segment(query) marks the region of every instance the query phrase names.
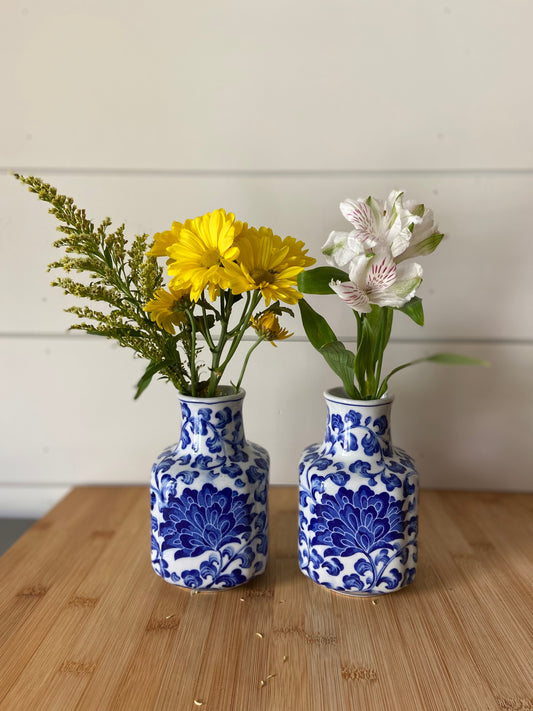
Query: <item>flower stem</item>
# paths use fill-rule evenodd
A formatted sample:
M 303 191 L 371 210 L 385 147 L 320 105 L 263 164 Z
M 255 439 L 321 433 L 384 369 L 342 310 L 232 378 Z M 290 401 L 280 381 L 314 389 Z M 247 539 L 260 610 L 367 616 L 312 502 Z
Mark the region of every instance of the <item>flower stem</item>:
M 262 336 L 251 346 L 244 360 L 240 375 L 240 376 L 235 387 L 237 391 L 240 388 L 243 378 L 249 359 L 252 353 L 265 338 L 266 337 Z
M 191 327 L 191 337 L 189 358 L 190 370 L 190 374 L 191 394 L 194 398 L 197 394 L 196 389 L 196 366 L 195 362 L 196 354 L 196 326 L 193 315 L 189 308 L 185 310 Z
M 240 343 L 246 331 L 250 325 L 250 319 L 261 298 L 261 294 L 259 291 L 254 293 L 247 310 L 242 315 L 238 325 L 236 334 L 233 336 L 231 345 L 224 361 L 220 367 L 221 375 L 230 361 Z

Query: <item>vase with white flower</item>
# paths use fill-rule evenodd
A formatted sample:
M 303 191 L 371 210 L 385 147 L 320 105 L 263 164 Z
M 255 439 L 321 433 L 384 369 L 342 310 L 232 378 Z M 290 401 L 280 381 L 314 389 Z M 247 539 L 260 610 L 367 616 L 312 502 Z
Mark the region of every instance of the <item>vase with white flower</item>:
M 279 323 L 303 295 L 295 288 L 298 274 L 316 261 L 306 255 L 303 242 L 287 237 L 282 239 L 267 227 L 250 227 L 222 209 L 172 224 L 171 229 L 156 233 L 152 241 L 147 235 L 137 236 L 129 246 L 122 226 L 111 233 L 109 218 L 97 226 L 68 198 L 38 178 L 15 176 L 50 206 L 50 212 L 59 220 L 62 236 L 54 244 L 65 249 L 65 255 L 48 267 L 67 273 L 52 282 L 68 294 L 101 303 L 101 308 L 75 305 L 66 310 L 80 319 L 72 328 L 115 340 L 149 362 L 137 385 L 135 397 L 139 397 L 155 376 L 175 386 L 182 413 L 178 441 L 161 452 L 152 469 L 151 488 L 152 537 L 152 566 L 165 581 L 185 588 L 215 590 L 237 586 L 264 572 L 266 566 L 268 543 L 267 495 L 270 456 L 264 448 L 245 439 L 242 410 L 245 393 L 241 386 L 251 354 L 262 342 L 282 341 L 292 335 Z M 225 381 L 228 366 L 244 347 L 249 333 L 253 334 L 234 383 Z M 166 259 L 166 271 L 157 259 Z M 82 275 L 72 280 L 70 273 Z
M 342 201 L 339 208 L 352 227 L 348 232 L 332 231 L 322 249 L 328 266 L 307 270 L 298 276 L 300 291 L 310 294 L 335 294 L 354 312 L 357 328 L 355 353 L 338 339 L 325 319 L 303 299 L 299 303 L 304 328 L 310 342 L 323 356 L 343 385 L 326 391 L 327 423 L 324 442 L 307 447 L 300 460 L 299 564 L 302 572 L 316 582 L 336 591 L 357 596 L 373 596 L 398 590 L 414 580 L 417 564 L 418 498 L 418 474 L 411 456 L 391 443 L 390 419 L 393 397 L 388 391 L 390 377 L 408 366 L 425 361 L 454 364 L 480 364 L 477 360 L 447 353 L 440 353 L 399 365 L 387 374 L 382 373 L 384 352 L 389 342 L 394 314 L 401 311 L 419 325 L 423 325 L 422 300 L 415 294 L 422 281 L 422 267 L 415 259 L 432 253 L 444 237 L 435 224 L 432 212 L 423 205 L 407 199 L 402 191 L 392 191 L 386 200 L 372 198 Z

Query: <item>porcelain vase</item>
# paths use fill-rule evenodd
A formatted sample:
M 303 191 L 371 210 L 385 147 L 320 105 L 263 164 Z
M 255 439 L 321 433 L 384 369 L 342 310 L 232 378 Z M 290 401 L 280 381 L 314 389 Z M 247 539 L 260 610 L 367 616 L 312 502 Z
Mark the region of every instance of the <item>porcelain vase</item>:
M 301 458 L 299 468 L 299 563 L 301 571 L 315 582 L 337 592 L 357 596 L 374 596 L 399 590 L 414 580 L 417 563 L 417 535 L 418 475 L 411 457 L 402 450 L 392 445 L 390 427 L 392 396 L 370 401 L 349 399 L 341 387 L 325 391 L 327 422 L 324 443 L 307 446 Z
M 179 394 L 182 418 L 180 440 L 160 454 L 152 468 L 151 488 L 152 538 L 152 564 L 155 572 L 168 582 L 185 588 L 213 590 L 233 587 L 245 583 L 266 570 L 268 535 L 267 498 L 269 455 L 264 448 L 246 440 L 243 427 L 242 410 L 244 390 L 234 393 L 233 388 L 224 387 L 219 397 L 202 399 Z

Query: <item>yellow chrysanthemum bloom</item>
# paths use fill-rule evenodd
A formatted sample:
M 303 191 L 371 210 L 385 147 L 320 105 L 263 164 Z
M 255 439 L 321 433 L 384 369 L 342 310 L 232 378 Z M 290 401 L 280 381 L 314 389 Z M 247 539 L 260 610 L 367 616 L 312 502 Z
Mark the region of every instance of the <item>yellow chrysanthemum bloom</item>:
M 315 264 L 316 259 L 307 256 L 308 250 L 304 250 L 305 244 L 302 240 L 297 241 L 294 237 L 287 236 L 283 241 L 283 246 L 289 246 L 289 251 L 287 255 L 287 261 L 296 266 L 300 266 L 304 269 Z
M 209 288 L 210 299 L 214 302 L 220 290 L 228 288 L 228 275 L 225 268 L 225 263 L 234 261 L 239 255 L 239 248 L 234 245 L 235 233 L 235 216 L 230 213 L 226 214 L 225 210 L 220 209 L 189 221 L 183 226 L 179 233 L 177 241 L 168 248 L 168 253 L 172 260 L 168 267 L 168 274 L 173 277 L 169 285 L 175 289 L 190 289 L 190 298 L 194 301 L 198 300 L 205 288 Z M 243 226 L 238 223 L 238 228 Z
M 295 304 L 303 295 L 295 289 L 297 276 L 304 268 L 303 260 L 308 260 L 301 251 L 299 257 L 293 244 L 285 240 L 274 234 L 271 229 L 264 227 L 257 229 L 253 227 L 242 233 L 238 241 L 240 253 L 238 263 L 225 263 L 226 270 L 230 280 L 229 287 L 234 294 L 238 294 L 252 290 L 260 290 L 267 306 L 274 300 L 279 300 L 289 304 Z
M 148 252 L 148 256 L 159 257 L 168 257 L 167 249 L 177 241 L 180 231 L 184 226 L 182 223 L 175 221 L 172 225 L 171 229 L 169 230 L 154 234 L 154 242 L 151 248 Z M 191 220 L 187 220 L 185 224 L 186 225 Z
M 284 340 L 294 335 L 280 325 L 278 317 L 270 311 L 262 315 L 256 320 L 253 316 L 251 319 L 252 326 L 258 335 L 264 339 L 272 343 L 273 347 L 277 345 L 273 341 L 280 340 Z
M 151 320 L 157 323 L 159 327 L 173 335 L 175 334 L 175 330 L 174 326 L 185 322 L 187 318 L 182 309 L 180 302 L 189 297 L 188 290 L 173 290 L 167 291 L 162 288 L 155 291 L 155 297 L 142 308 L 149 314 Z

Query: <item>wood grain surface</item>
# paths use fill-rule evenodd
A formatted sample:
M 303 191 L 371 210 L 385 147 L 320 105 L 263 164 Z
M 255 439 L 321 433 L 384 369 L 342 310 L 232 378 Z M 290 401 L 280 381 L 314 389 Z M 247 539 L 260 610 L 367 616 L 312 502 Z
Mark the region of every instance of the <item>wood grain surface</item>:
M 150 563 L 148 491 L 143 487 L 77 488 L 29 531 L 0 559 L 0 711 L 106 711 L 178 711 L 197 708 L 203 711 L 376 711 L 533 710 L 533 495 L 423 491 L 421 499 L 421 549 L 419 574 L 414 584 L 402 591 L 374 599 L 352 598 L 324 590 L 299 573 L 297 561 L 297 495 L 295 487 L 272 487 L 270 494 L 270 558 L 267 572 L 251 583 L 229 591 L 193 594 L 165 583 L 153 573 Z

